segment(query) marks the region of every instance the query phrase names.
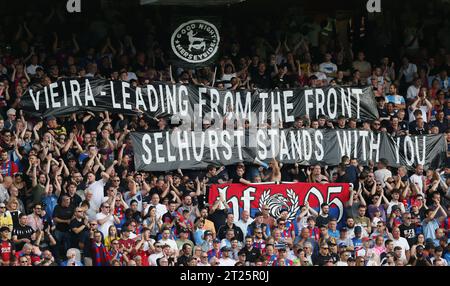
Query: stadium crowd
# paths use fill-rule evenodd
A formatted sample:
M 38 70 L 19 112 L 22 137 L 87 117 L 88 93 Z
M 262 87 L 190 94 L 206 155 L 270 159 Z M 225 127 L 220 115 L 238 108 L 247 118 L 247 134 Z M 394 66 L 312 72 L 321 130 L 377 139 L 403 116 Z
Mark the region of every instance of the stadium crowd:
M 334 122 L 323 116 L 316 118 L 297 117 L 293 128 L 360 128 L 394 135 L 445 134 L 450 148 L 449 109 L 450 52 L 444 48 L 429 50 L 419 28 L 405 34 L 401 57 L 382 56 L 368 62 L 363 45 L 358 49 L 345 49 L 333 31 L 332 24 L 325 25 L 312 21 L 302 26 L 281 34 L 275 40 L 264 36 L 252 37 L 252 45 L 244 45 L 236 27 L 229 27 L 229 36 L 225 37 L 219 60 L 213 66 L 189 70 L 170 66 L 169 51 L 158 40 L 159 30 L 149 19 L 140 25 L 149 36 L 145 43 L 135 44 L 137 38 L 124 33 L 125 25 L 113 17 L 89 24 L 89 41 L 79 42 L 82 33 L 53 33 L 49 39 L 43 31 L 52 31 L 51 26 L 70 28 L 61 11 L 53 10 L 47 15 L 29 13 L 23 18 L 0 18 L 0 232 L 1 238 L 0 265 L 5 266 L 308 266 L 448 266 L 450 262 L 450 191 L 449 164 L 438 170 L 426 170 L 418 164 L 413 172 L 403 167 L 393 169 L 386 158 L 363 167 L 356 158 L 343 157 L 339 166 L 314 166 L 282 165 L 273 160 L 268 168 L 256 165 L 209 166 L 207 170 L 175 170 L 168 172 L 139 172 L 134 169 L 133 152 L 129 133 L 135 131 L 165 130 L 171 128 L 170 118 L 149 119 L 105 112 L 72 114 L 66 117 L 31 118 L 20 109 L 21 99 L 30 85 L 46 86 L 64 77 L 99 77 L 130 82 L 134 86 L 160 81 L 211 86 L 227 89 L 318 87 L 330 85 L 368 85 L 374 88 L 380 119 L 369 122 L 359 122 L 353 118 L 340 117 Z M 280 217 L 271 217 L 266 206 L 252 217 L 245 210 L 238 218 L 229 212 L 222 196 L 211 205 L 207 202 L 210 184 L 229 182 L 238 183 L 270 182 L 274 181 L 311 182 L 352 182 L 350 199 L 345 205 L 346 219 L 340 224 L 330 215 L 328 204 L 315 209 L 304 203 L 295 220 L 287 220 L 287 210 L 282 210 Z M 362 38 L 364 25 L 357 37 Z M 109 32 L 106 24 L 112 24 Z

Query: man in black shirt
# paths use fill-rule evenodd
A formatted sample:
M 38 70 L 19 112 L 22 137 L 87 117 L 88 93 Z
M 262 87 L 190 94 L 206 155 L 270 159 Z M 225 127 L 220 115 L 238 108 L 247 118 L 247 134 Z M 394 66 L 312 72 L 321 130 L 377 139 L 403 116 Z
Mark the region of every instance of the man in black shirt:
M 268 89 L 272 87 L 272 80 L 270 72 L 266 69 L 266 64 L 262 62 L 258 64 L 258 70 L 252 78 L 253 84 L 254 84 L 256 88 L 263 89 Z
M 407 240 L 410 247 L 416 242 L 416 238 L 415 227 L 412 223 L 412 215 L 406 212 L 402 215 L 402 219 L 403 223 L 399 226 L 400 232 L 401 237 L 403 237 Z
M 220 227 L 217 233 L 217 237 L 222 240 L 223 239 L 225 238 L 226 234 L 226 233 L 229 229 L 233 229 L 234 230 L 235 236 L 240 242 L 243 242 L 243 235 L 242 231 L 239 227 L 234 224 L 234 216 L 232 213 L 228 213 L 227 216 L 226 220 L 226 224 Z
M 246 257 L 246 261 L 251 263 L 255 263 L 257 259 L 259 259 L 261 256 L 260 250 L 257 249 L 253 247 L 253 242 L 254 244 L 253 237 L 251 236 L 247 236 L 245 239 L 245 247 L 239 252 L 241 252 L 245 253 Z
M 327 226 L 330 220 L 329 212 L 329 208 L 328 204 L 324 203 L 321 206 L 321 212 L 319 216 L 317 217 L 316 222 L 316 223 L 318 227 L 323 226 L 321 225 Z
M 61 203 L 55 207 L 53 214 L 53 220 L 56 226 L 55 233 L 55 237 L 57 242 L 60 247 L 58 249 L 60 252 L 58 254 L 64 255 L 70 247 L 70 238 L 71 240 L 70 231 L 70 223 L 75 210 L 70 205 L 71 201 L 69 197 L 64 195 L 62 198 Z M 59 255 L 55 255 L 56 258 L 59 259 Z
M 416 254 L 413 259 L 412 266 L 432 266 L 432 264 L 429 258 L 425 256 L 423 252 L 424 250 L 423 246 L 422 245 L 418 245 L 416 248 Z
M 79 249 L 82 250 L 84 249 L 84 242 L 89 236 L 90 233 L 89 226 L 90 228 L 87 218 L 84 213 L 83 209 L 79 207 L 77 207 L 75 211 L 75 216 L 71 221 L 69 227 L 70 227 L 71 241 L 71 246 Z
M 19 216 L 19 225 L 15 227 L 14 228 L 12 234 L 12 241 L 14 242 L 16 251 L 21 251 L 23 247 L 26 243 L 31 243 L 36 239 L 36 235 L 34 229 L 27 225 L 27 218 L 26 214 L 22 213 Z
M 319 253 L 317 255 L 313 255 L 312 259 L 315 266 L 323 266 L 329 262 L 330 261 L 332 261 L 332 257 L 331 257 L 328 244 L 325 242 L 320 245 Z

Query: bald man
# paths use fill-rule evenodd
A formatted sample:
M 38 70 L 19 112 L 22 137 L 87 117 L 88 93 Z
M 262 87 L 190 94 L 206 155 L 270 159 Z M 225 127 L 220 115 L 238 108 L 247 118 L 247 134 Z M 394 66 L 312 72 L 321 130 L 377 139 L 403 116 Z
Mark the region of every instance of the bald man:
M 244 210 L 241 215 L 241 219 L 239 221 L 235 223 L 242 231 L 245 238 L 247 235 L 247 229 L 249 225 L 253 222 L 253 220 L 250 216 L 250 215 L 249 211 L 245 210 Z

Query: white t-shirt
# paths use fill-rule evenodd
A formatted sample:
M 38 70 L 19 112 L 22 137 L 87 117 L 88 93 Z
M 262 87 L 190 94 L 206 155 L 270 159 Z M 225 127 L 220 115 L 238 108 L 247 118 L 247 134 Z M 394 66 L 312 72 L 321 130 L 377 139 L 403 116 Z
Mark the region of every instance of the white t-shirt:
M 229 258 L 221 258 L 217 261 L 219 261 L 219 266 L 234 266 L 236 264 L 236 260 Z
M 417 108 L 420 109 L 422 113 L 422 117 L 424 122 L 426 123 L 427 122 L 427 118 L 428 110 L 429 110 L 428 106 L 424 105 L 420 106 Z M 409 122 L 416 120 L 416 119 L 414 115 L 414 111 L 417 109 L 411 110 L 410 108 L 409 113 Z
M 178 249 L 178 247 L 175 241 L 171 239 L 164 240 L 162 239 L 158 241 L 163 245 L 165 244 L 169 245 L 171 249 L 177 251 Z
M 250 218 L 246 221 L 248 222 L 244 222 L 242 219 L 235 223 L 235 225 L 239 227 L 242 231 L 243 232 L 243 236 L 246 237 L 247 235 L 247 231 L 248 227 L 254 220 L 251 218 Z
M 161 219 L 164 214 L 168 211 L 166 206 L 162 204 L 158 204 L 155 206 L 151 204 L 148 204 L 144 211 L 144 215 L 146 215 L 148 212 L 150 207 L 152 206 L 156 207 L 156 216 L 158 220 Z
M 401 237 L 397 240 L 393 238 L 394 247 L 396 247 L 398 246 L 402 248 L 401 260 L 402 259 L 406 261 L 406 251 L 410 249 L 409 245 L 406 239 L 402 237 Z
M 95 207 L 95 209 L 99 209 L 103 201 L 104 195 L 104 187 L 106 184 L 103 179 L 101 179 L 89 185 L 87 189 L 89 189 L 93 194 L 92 199 L 89 203 L 93 203 Z
M 99 231 L 101 231 L 104 237 L 107 237 L 109 228 L 112 225 L 114 225 L 114 219 L 112 215 L 110 216 L 109 217 L 105 223 L 101 224 L 100 225 L 99 220 L 101 220 L 107 217 L 108 216 L 102 213 L 97 213 L 96 215 L 96 219 L 98 223 L 99 227 L 98 226 Z
M 417 66 L 415 64 L 409 63 L 408 67 L 402 71 L 405 78 L 406 82 L 412 82 L 414 78 L 414 74 L 417 73 Z
M 424 175 L 420 176 L 416 174 L 413 174 L 410 178 L 410 183 L 415 184 L 416 184 L 416 185 L 420 191 L 421 192 L 423 192 L 423 176 Z
M 129 191 L 124 194 L 125 202 L 129 205 L 131 205 L 131 201 L 136 200 L 138 204 L 137 209 L 138 211 L 142 212 L 142 196 L 140 191 L 137 192 L 134 196 L 130 197 L 130 191 Z
M 152 266 L 157 266 L 157 264 L 156 260 L 159 258 L 163 257 L 163 253 L 161 252 L 159 253 L 155 253 L 150 255 L 148 259 L 149 265 Z
M 415 99 L 417 98 L 420 91 L 420 88 L 418 88 L 414 85 L 412 85 L 408 88 L 407 93 L 407 99 Z

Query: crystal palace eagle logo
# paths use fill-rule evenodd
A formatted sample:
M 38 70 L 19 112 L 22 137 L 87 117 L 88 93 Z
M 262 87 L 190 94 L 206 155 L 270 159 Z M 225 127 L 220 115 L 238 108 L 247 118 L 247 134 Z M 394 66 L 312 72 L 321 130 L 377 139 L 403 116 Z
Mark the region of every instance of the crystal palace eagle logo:
M 289 213 L 288 220 L 292 220 L 295 219 L 296 215 L 300 208 L 299 201 L 298 197 L 292 189 L 287 189 L 286 194 L 287 192 L 287 197 L 286 197 L 279 193 L 271 195 L 271 189 L 264 191 L 259 200 L 259 209 L 262 210 L 264 205 L 268 207 L 270 210 L 269 212 L 272 217 L 278 218 L 282 209 L 287 209 Z
M 217 52 L 219 47 L 220 39 L 219 33 L 215 25 L 203 20 L 192 20 L 180 25 L 173 33 L 171 39 L 171 44 L 174 54 L 182 60 L 193 64 L 197 64 L 205 62 L 211 59 Z

